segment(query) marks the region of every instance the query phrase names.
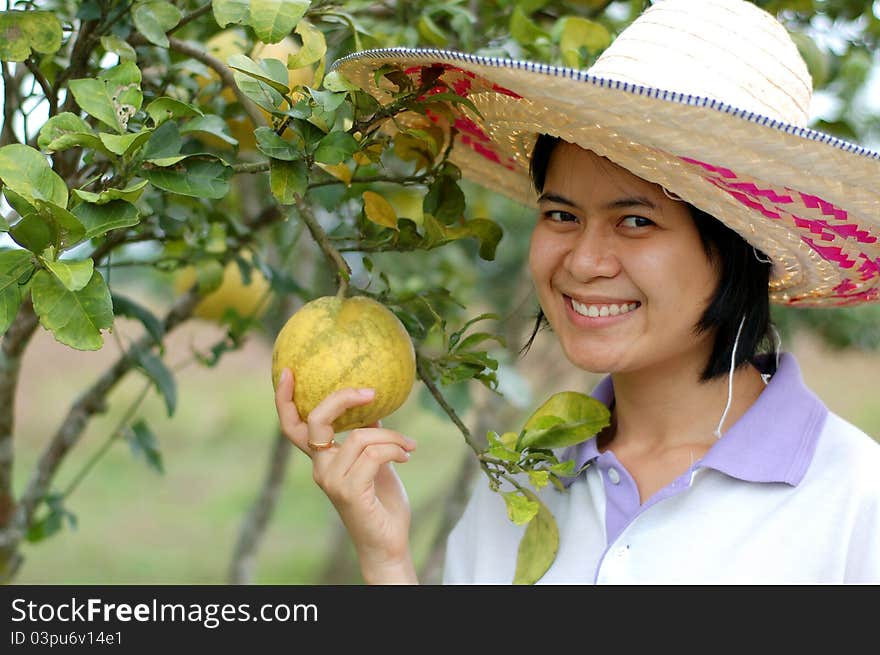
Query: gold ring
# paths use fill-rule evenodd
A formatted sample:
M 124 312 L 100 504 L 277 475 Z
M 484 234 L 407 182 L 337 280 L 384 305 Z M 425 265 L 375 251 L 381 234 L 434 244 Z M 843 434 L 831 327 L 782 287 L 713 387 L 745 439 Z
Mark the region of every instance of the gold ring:
M 335 439 L 331 439 L 330 441 L 321 443 L 317 443 L 310 441 L 307 442 L 308 446 L 311 450 L 316 451 L 323 450 L 331 448 L 335 446 Z

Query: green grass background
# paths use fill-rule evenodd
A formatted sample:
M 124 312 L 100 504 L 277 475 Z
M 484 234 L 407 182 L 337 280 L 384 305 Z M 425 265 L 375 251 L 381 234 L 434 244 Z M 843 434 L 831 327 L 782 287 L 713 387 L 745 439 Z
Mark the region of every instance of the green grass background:
M 66 505 L 79 519 L 76 529 L 66 529 L 44 541 L 23 546 L 26 560 L 15 582 L 45 584 L 223 584 L 243 516 L 258 491 L 277 426 L 270 377 L 270 345 L 255 335 L 242 350 L 227 355 L 215 369 L 189 364 L 178 373 L 178 410 L 170 420 L 158 395 L 151 392 L 138 415 L 146 418 L 159 440 L 166 474 L 160 475 L 134 456 L 125 442 L 116 443 L 77 488 Z M 100 352 L 76 352 L 57 343 L 40 327 L 26 353 L 16 408 L 14 485 L 19 494 L 30 475 L 36 457 L 58 427 L 71 403 L 120 353 L 113 336 Z M 253 581 L 258 584 L 319 584 L 340 523 L 331 504 L 312 481 L 309 461 L 295 450 L 272 522 L 261 545 Z M 828 351 L 811 339 L 801 338 L 785 347 L 798 355 L 806 381 L 831 408 L 875 438 L 880 438 L 880 405 L 876 391 L 880 354 Z M 383 423 L 418 439 L 419 445 L 410 462 L 397 467 L 415 509 L 439 494 L 448 494 L 461 460 L 469 452 L 454 425 L 425 409 L 417 397 L 419 384 L 407 403 Z M 108 410 L 93 421 L 56 476 L 56 491 L 64 488 L 106 439 L 146 379 L 135 372 L 110 394 Z M 205 323 L 192 323 L 169 337 L 168 362 L 185 362 L 192 347 L 205 348 L 220 333 Z M 433 515 L 415 517 L 421 528 L 413 540 L 417 565 L 425 558 L 437 520 Z M 117 333 L 124 342 L 139 335 L 139 329 L 131 323 L 121 323 Z

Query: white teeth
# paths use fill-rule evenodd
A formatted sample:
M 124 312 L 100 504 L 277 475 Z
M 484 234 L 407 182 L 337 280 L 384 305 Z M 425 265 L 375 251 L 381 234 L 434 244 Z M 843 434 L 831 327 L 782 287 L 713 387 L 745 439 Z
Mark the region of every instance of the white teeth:
M 587 305 L 577 302 L 572 299 L 572 305 L 575 311 L 582 315 L 594 318 L 601 317 L 614 316 L 627 313 L 635 309 L 639 306 L 637 302 L 630 303 L 603 305 Z

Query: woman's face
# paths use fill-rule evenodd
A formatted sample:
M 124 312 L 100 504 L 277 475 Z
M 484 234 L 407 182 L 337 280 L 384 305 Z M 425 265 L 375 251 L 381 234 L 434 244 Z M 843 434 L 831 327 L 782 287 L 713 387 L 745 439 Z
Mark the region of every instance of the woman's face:
M 718 285 L 718 273 L 706 255 L 698 231 L 685 204 L 667 197 L 659 186 L 642 179 L 596 154 L 562 141 L 552 152 L 530 245 L 529 264 L 541 307 L 568 357 L 577 367 L 594 372 L 631 372 L 671 364 L 704 367 L 711 352 L 712 332 L 696 336 L 694 330 Z

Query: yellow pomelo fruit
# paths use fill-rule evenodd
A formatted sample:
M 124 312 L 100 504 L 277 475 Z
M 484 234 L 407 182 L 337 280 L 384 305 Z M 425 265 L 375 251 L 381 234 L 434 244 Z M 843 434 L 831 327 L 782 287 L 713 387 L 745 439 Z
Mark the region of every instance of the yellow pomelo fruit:
M 271 284 L 257 268 L 251 268 L 249 285 L 244 283 L 239 266 L 232 260 L 224 268 L 223 279 L 219 287 L 204 297 L 196 307 L 193 313 L 194 316 L 205 320 L 218 322 L 222 319 L 227 309 L 233 309 L 243 317 L 254 315 L 256 318 L 263 314 L 267 306 L 264 296 Z M 194 267 L 186 267 L 180 271 L 174 281 L 174 289 L 181 294 L 188 289 L 196 282 L 197 274 Z
M 280 42 L 272 44 L 257 42 L 251 52 L 250 57 L 255 60 L 264 59 L 278 59 L 286 66 L 288 61 L 288 56 L 297 54 L 300 49 L 299 44 L 289 36 L 285 36 Z M 314 81 L 314 70 L 313 65 L 288 70 L 288 86 L 292 89 L 298 86 L 311 86 Z
M 398 318 L 380 302 L 364 297 L 342 299 L 332 296 L 318 298 L 307 303 L 290 317 L 276 338 L 272 358 L 272 381 L 276 390 L 283 368 L 290 368 L 294 376 L 294 403 L 302 419 L 306 420 L 311 411 L 332 392 L 349 387 L 375 389 L 373 402 L 347 410 L 333 424 L 334 431 L 340 432 L 369 425 L 397 410 L 408 398 L 415 380 L 415 352 L 410 336 Z
M 243 54 L 247 52 L 248 40 L 240 30 L 230 28 L 217 33 L 205 42 L 206 51 L 224 63 L 232 54 Z M 268 44 L 258 41 L 251 50 L 249 56 L 255 60 L 267 58 L 279 59 L 286 66 L 289 55 L 295 55 L 300 49 L 299 44 L 289 36 L 276 44 Z M 239 141 L 238 152 L 253 151 L 257 148 L 253 131 L 255 127 L 246 115 L 227 119 L 230 134 Z M 314 69 L 312 65 L 288 71 L 288 87 L 293 88 L 302 85 L 311 85 L 314 81 Z M 220 149 L 230 149 L 230 145 L 218 138 L 209 134 L 200 134 L 199 138 L 207 144 Z M 201 90 L 220 78 L 211 70 L 209 77 L 201 76 L 196 77 Z M 229 104 L 239 101 L 230 87 L 224 87 L 219 95 Z M 264 109 L 259 108 L 270 126 L 273 120 L 272 114 Z M 298 92 L 293 92 L 294 103 L 298 98 Z M 285 108 L 286 102 L 282 102 L 278 109 Z

